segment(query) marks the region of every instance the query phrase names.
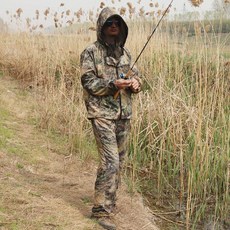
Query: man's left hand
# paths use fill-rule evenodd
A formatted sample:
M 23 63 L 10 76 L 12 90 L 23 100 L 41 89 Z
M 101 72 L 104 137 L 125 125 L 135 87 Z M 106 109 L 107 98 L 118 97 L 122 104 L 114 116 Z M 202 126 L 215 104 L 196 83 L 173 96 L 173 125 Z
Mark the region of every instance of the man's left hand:
M 140 84 L 137 79 L 133 78 L 131 80 L 131 86 L 130 87 L 133 92 L 138 92 L 140 85 Z

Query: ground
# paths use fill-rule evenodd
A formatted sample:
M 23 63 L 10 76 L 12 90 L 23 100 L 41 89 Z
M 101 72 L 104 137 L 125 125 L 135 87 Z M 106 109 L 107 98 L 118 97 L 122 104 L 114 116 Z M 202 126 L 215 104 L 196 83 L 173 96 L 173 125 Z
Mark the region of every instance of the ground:
M 98 230 L 102 228 L 90 218 L 90 213 L 92 205 L 93 187 L 95 179 L 96 167 L 96 162 L 86 162 L 78 157 L 77 153 L 70 156 L 62 142 L 51 136 L 45 131 L 37 128 L 34 115 L 34 110 L 36 110 L 36 102 L 32 91 L 24 90 L 21 88 L 17 81 L 7 77 L 0 76 L 0 229 L 25 230 L 49 229 L 82 230 Z M 141 196 L 137 194 L 131 196 L 127 191 L 124 181 L 118 194 L 118 212 L 114 218 L 118 230 L 145 230 L 158 229 L 154 224 L 154 218 L 143 204 Z

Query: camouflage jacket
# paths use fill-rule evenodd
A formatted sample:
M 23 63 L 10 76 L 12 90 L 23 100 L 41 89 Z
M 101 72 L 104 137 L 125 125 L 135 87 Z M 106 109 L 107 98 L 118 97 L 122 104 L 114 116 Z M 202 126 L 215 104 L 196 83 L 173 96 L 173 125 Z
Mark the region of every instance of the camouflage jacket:
M 114 80 L 119 78 L 121 74 L 124 74 L 128 72 L 131 66 L 131 57 L 129 52 L 124 46 L 128 33 L 128 28 L 123 19 L 110 8 L 104 8 L 99 16 L 97 23 L 97 41 L 95 42 L 84 50 L 81 55 L 81 80 L 84 91 L 84 97 L 89 119 L 101 117 L 108 119 L 131 119 L 132 109 L 131 96 L 133 92 L 129 89 L 121 90 L 117 99 L 114 98 L 114 94 L 117 92 L 117 88 L 113 83 Z M 102 33 L 102 27 L 106 20 L 114 15 L 118 16 L 121 21 L 120 35 L 118 41 L 118 47 L 121 51 L 121 54 L 118 59 L 108 54 L 108 48 L 103 39 Z M 138 72 L 136 68 L 134 69 L 135 75 L 138 76 Z M 136 78 L 140 83 L 140 77 L 135 77 Z

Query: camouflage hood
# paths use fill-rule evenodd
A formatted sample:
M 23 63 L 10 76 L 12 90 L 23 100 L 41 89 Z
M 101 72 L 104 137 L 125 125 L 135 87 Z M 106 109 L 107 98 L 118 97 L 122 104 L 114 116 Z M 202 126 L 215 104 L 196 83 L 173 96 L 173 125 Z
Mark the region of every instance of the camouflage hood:
M 109 7 L 107 7 L 103 9 L 100 14 L 97 21 L 97 39 L 101 44 L 105 44 L 103 36 L 102 29 L 104 24 L 109 18 L 113 17 L 117 17 L 121 22 L 120 30 L 120 34 L 118 40 L 118 44 L 122 47 L 124 47 L 128 34 L 128 27 L 124 20 L 123 19 L 120 15 L 116 13 L 114 9 Z

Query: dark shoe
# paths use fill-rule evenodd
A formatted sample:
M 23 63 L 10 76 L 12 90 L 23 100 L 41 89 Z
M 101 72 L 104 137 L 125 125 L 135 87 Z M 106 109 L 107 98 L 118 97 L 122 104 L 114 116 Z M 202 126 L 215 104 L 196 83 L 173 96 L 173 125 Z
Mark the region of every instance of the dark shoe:
M 109 230 L 116 230 L 116 225 L 112 223 L 111 219 L 108 217 L 102 217 L 97 219 L 98 224 L 104 228 L 104 229 Z
M 105 210 L 103 206 L 94 206 L 92 209 L 92 213 L 91 217 L 93 218 L 108 217 L 110 216 L 110 213 L 109 212 Z
M 110 218 L 113 214 L 108 212 L 108 211 L 105 210 L 103 206 L 94 206 L 92 209 L 92 213 L 91 218 L 95 219 L 98 223 L 101 226 L 105 229 L 110 230 L 116 230 L 116 225 L 112 223 L 112 222 Z

